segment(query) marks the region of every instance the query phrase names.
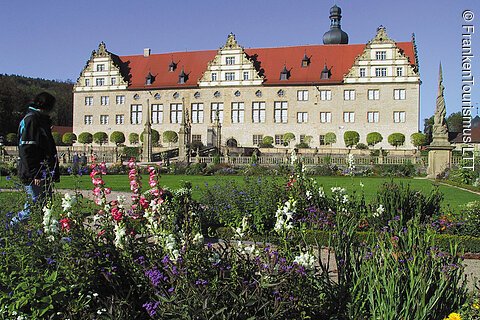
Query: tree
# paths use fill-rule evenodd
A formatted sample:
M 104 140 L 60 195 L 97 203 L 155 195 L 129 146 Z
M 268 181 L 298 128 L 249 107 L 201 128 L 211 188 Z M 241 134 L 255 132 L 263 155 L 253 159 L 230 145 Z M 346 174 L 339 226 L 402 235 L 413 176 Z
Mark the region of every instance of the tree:
M 139 135 L 136 133 L 130 133 L 128 139 L 129 137 L 129 143 L 132 144 L 138 144 L 139 140 Z
M 446 119 L 448 130 L 450 132 L 462 132 L 463 128 L 463 119 L 462 114 L 459 110 L 459 112 L 451 113 Z
M 272 148 L 273 146 L 274 138 L 271 136 L 264 136 L 262 139 L 262 144 L 261 142 L 260 147 L 265 148 Z
M 433 115 L 429 118 L 424 119 L 424 134 L 425 134 L 427 139 L 426 143 L 427 145 L 431 143 L 433 138 L 432 137 L 433 131 L 434 117 Z
M 101 145 L 108 142 L 108 135 L 104 132 L 96 132 L 93 136 L 93 141 L 98 144 Z
M 154 129 L 152 129 L 151 134 L 152 145 L 154 146 L 158 146 L 160 139 L 160 135 L 158 131 Z M 140 140 L 143 144 L 144 138 L 144 134 L 143 132 L 140 136 Z
M 388 136 L 388 143 L 396 148 L 403 145 L 405 141 L 405 135 L 401 133 L 393 133 Z
M 15 133 L 8 133 L 5 138 L 8 145 L 16 145 L 18 142 L 17 134 Z
M 367 145 L 374 147 L 374 145 L 379 143 L 383 141 L 383 138 L 381 134 L 377 132 L 370 132 L 372 133 L 368 133 L 366 139 Z
M 324 138 L 325 144 L 330 145 L 336 143 L 336 134 L 332 132 L 327 132 L 329 133 L 326 133 Z
M 290 132 L 288 132 L 283 135 L 284 146 L 288 146 L 292 140 L 295 140 L 295 135 L 292 133 Z
M 344 140 L 346 147 L 350 148 L 354 146 L 359 142 L 360 138 L 359 133 L 355 131 L 346 131 L 344 134 Z
M 418 148 L 418 147 L 425 146 L 427 142 L 427 138 L 425 134 L 419 132 L 411 135 L 411 142 L 414 146 Z
M 70 132 L 66 132 L 62 137 L 62 140 L 63 144 L 71 146 L 77 139 L 77 137 L 74 133 Z
M 118 144 L 122 144 L 126 141 L 124 133 L 119 131 L 115 131 L 111 133 L 110 138 L 110 142 L 115 143 L 116 146 L 120 145 Z
M 52 136 L 54 140 L 56 145 L 59 146 L 57 145 L 62 145 L 62 137 L 60 133 L 58 132 L 52 132 Z
M 178 140 L 178 136 L 176 132 L 174 131 L 170 131 L 168 130 L 163 133 L 163 141 L 169 143 L 170 146 L 172 143 L 176 143 Z
M 79 142 L 85 145 L 85 144 L 89 144 L 93 142 L 93 137 L 91 133 L 87 132 L 82 132 L 78 137 L 78 142 Z

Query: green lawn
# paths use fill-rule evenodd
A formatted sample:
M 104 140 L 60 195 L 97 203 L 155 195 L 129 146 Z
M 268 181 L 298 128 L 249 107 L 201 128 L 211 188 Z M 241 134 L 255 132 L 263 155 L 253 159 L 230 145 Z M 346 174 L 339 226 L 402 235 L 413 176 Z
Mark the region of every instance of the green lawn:
M 325 191 L 329 192 L 331 187 L 338 186 L 344 187 L 350 192 L 354 189 L 358 191 L 361 189 L 360 182 L 364 185 L 363 190 L 364 190 L 367 201 L 373 198 L 383 183 L 392 180 L 389 178 L 365 177 L 346 177 L 330 176 L 326 177 L 320 176 L 315 177 L 319 185 L 324 186 Z M 163 175 L 161 178 L 161 185 L 174 189 L 181 186 L 182 181 L 187 181 L 191 182 L 194 189 L 194 196 L 198 197 L 200 194 L 198 190 L 204 188 L 207 184 L 210 185 L 227 181 L 243 182 L 243 176 L 203 176 L 181 175 Z M 478 195 L 449 186 L 440 185 L 440 190 L 444 196 L 443 207 L 449 207 L 455 210 L 458 206 L 474 200 L 480 200 Z M 89 176 L 84 176 L 76 178 L 72 176 L 62 176 L 61 182 L 56 184 L 56 188 L 61 189 L 73 189 L 76 185 L 78 189 L 91 189 L 92 185 Z M 128 176 L 124 175 L 105 175 L 104 179 L 108 187 L 111 187 L 113 191 L 129 191 L 129 183 Z M 395 178 L 394 181 L 398 183 L 410 184 L 412 188 L 420 190 L 424 193 L 431 192 L 435 182 L 425 179 Z M 14 184 L 12 180 L 7 181 L 5 177 L 0 177 L 0 188 L 11 188 Z M 148 185 L 148 176 L 143 176 L 143 180 L 144 184 Z

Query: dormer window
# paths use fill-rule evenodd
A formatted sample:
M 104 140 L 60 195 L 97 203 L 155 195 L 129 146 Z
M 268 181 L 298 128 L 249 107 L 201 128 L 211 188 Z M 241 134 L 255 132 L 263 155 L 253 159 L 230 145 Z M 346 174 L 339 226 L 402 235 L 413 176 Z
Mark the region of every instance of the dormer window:
M 289 76 L 290 78 L 290 73 L 287 69 L 285 64 L 281 72 L 280 73 L 280 80 L 288 80 Z
M 169 72 L 173 72 L 175 71 L 177 67 L 177 63 L 174 62 L 172 58 L 171 64 L 170 62 L 169 67 L 169 69 L 168 67 Z
M 211 81 L 217 81 L 217 73 L 212 73 L 211 76 Z
M 328 69 L 327 65 L 325 63 L 324 68 L 323 70 L 322 70 L 320 79 L 323 80 L 328 80 L 331 76 L 331 69 Z
M 183 67 L 180 74 L 179 73 L 179 78 L 178 82 L 179 84 L 183 84 L 187 81 L 188 77 L 187 73 L 186 75 L 185 73 Z
M 235 63 L 235 57 L 226 57 L 226 65 L 234 65 Z
M 103 64 L 98 64 L 96 70 L 97 71 L 104 71 L 105 69 L 105 65 Z
M 304 68 L 308 67 L 310 63 L 310 59 L 306 54 L 305 52 L 303 59 L 302 57 L 301 67 Z
M 150 85 L 154 82 L 155 78 L 150 72 L 149 72 L 147 76 L 146 75 L 145 85 Z

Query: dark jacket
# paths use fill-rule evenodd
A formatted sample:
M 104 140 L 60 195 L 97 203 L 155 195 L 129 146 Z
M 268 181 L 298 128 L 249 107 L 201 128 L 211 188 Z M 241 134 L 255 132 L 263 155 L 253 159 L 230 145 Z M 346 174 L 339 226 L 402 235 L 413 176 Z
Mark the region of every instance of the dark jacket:
M 30 105 L 27 113 L 20 123 L 18 131 L 18 141 L 19 155 L 18 174 L 23 183 L 29 183 L 34 179 L 52 179 L 59 182 L 59 171 L 57 151 L 51 130 L 51 120 L 49 116 L 38 109 L 35 108 L 35 105 Z

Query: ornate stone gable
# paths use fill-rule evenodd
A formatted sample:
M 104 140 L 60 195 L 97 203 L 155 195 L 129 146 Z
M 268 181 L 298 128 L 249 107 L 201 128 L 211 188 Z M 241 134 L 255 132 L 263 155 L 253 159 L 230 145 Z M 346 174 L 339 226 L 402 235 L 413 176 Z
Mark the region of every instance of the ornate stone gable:
M 121 69 L 121 62 L 118 57 L 107 50 L 104 42 L 100 42 L 97 50 L 92 51 L 91 55 L 80 75 L 74 87 L 74 91 L 89 91 L 112 90 L 120 90 L 128 88 L 128 82 L 122 74 Z
M 355 60 L 354 64 L 344 78 L 344 83 L 368 83 L 401 82 L 416 82 L 420 81 L 417 67 L 412 65 L 412 63 L 406 54 L 397 46 L 396 42 L 389 37 L 384 27 L 380 26 L 377 30 L 376 36 L 366 44 L 364 51 Z
M 262 85 L 264 78 L 259 73 L 255 66 L 254 60 L 246 54 L 243 47 L 238 44 L 233 33 L 230 33 L 224 46 L 219 49 L 214 59 L 209 62 L 206 70 L 198 82 L 199 87 L 226 86 L 243 86 Z

